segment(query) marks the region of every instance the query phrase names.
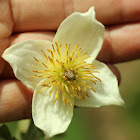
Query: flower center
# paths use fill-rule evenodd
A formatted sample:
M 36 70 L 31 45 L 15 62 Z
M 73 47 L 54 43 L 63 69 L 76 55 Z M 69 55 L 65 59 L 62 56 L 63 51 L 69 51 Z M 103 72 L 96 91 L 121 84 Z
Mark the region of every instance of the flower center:
M 66 78 L 70 81 L 75 80 L 75 77 L 74 72 L 68 69 L 69 70 L 64 71 L 63 74 L 65 77 Z
M 76 45 L 72 50 L 70 44 L 63 47 L 62 46 L 55 43 L 56 44 L 52 45 L 52 49 L 47 49 L 47 53 L 42 50 L 41 49 L 43 56 L 44 54 L 44 60 L 39 60 L 35 57 L 33 57 L 36 61 L 38 66 L 39 65 L 43 65 L 45 69 L 41 70 L 43 71 L 35 70 L 32 71 L 36 74 L 33 76 L 28 78 L 39 78 L 46 79 L 44 83 L 42 85 L 42 89 L 37 92 L 38 93 L 46 89 L 46 88 L 50 88 L 49 95 L 50 96 L 55 93 L 54 103 L 56 101 L 63 100 L 64 104 L 66 103 L 64 102 L 70 103 L 73 107 L 73 99 L 76 98 L 81 99 L 85 99 L 86 95 L 89 99 L 88 91 L 92 91 L 95 92 L 95 91 L 94 87 L 96 83 L 101 81 L 101 80 L 93 74 L 99 71 L 94 70 L 98 67 L 96 67 L 92 64 L 87 63 L 88 55 L 87 57 L 87 52 L 83 53 L 81 48 L 78 49 L 79 45 Z

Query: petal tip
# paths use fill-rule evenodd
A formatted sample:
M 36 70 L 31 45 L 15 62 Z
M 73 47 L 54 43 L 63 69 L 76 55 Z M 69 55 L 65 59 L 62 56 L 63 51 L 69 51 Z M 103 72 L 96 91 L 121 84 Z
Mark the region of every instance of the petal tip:
M 3 53 L 1 57 L 5 60 L 6 60 L 7 50 L 9 49 L 6 49 Z
M 119 106 L 124 107 L 122 108 L 126 108 L 125 103 L 122 98 L 120 102 L 119 101 Z
M 93 6 L 89 8 L 88 12 L 94 12 L 95 14 L 95 7 Z
M 125 103 L 122 98 L 120 98 L 116 100 L 111 104 L 120 106 L 124 108 L 125 108 Z
M 90 7 L 87 13 L 93 17 L 94 20 L 95 18 L 95 10 L 93 9 L 96 9 L 92 6 L 93 7 Z
M 1 57 L 5 60 L 5 53 L 4 51 Z

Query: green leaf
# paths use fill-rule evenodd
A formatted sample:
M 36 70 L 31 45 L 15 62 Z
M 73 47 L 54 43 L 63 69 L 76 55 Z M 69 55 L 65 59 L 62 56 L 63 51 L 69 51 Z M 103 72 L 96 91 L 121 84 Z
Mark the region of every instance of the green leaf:
M 10 122 L 6 123 L 7 127 L 8 127 L 10 132 L 11 132 L 11 135 L 12 137 L 16 135 L 17 133 L 18 130 L 19 132 L 18 121 L 14 121 L 16 122 Z
M 32 120 L 31 121 L 29 127 L 26 133 L 23 133 L 21 134 L 22 140 L 44 140 L 44 135 L 42 131 L 35 126 Z
M 1 126 L 0 129 L 0 140 L 16 140 L 16 138 L 12 138 L 11 134 L 7 126 L 5 124 Z

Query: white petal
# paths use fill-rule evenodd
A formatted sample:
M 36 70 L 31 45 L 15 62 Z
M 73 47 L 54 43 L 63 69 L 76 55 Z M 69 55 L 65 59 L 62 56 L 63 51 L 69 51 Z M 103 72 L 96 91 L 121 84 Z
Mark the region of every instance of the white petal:
M 102 81 L 100 82 L 99 82 L 95 85 L 92 84 L 93 88 L 95 89 L 96 93 L 91 90 L 88 91 L 89 95 L 89 97 L 87 97 L 83 100 L 81 100 L 75 99 L 75 104 L 76 106 L 91 107 L 98 107 L 108 105 L 117 105 L 124 106 L 124 102 L 120 95 L 118 86 L 118 82 L 115 76 L 111 71 L 105 64 L 98 61 L 94 61 L 96 67 L 97 65 L 98 69 L 97 70 L 101 73 L 92 73 L 96 76 Z
M 10 62 L 10 64 L 13 69 L 15 76 L 26 85 L 31 88 L 34 89 L 36 85 L 42 78 L 28 78 L 35 75 L 36 74 L 31 71 L 33 70 L 44 70 L 45 68 L 43 65 L 38 62 L 37 63 L 33 57 L 35 57 L 40 60 L 45 61 L 45 59 L 41 50 L 44 50 L 46 53 L 47 48 L 51 47 L 51 42 L 43 40 L 28 40 L 14 45 L 5 50 L 5 51 L 2 56 L 9 64 Z
M 54 96 L 55 90 L 52 94 L 50 98 L 49 97 L 49 90 L 50 92 L 51 88 L 49 88 L 39 93 L 35 93 L 43 87 L 39 85 L 41 85 L 43 81 L 41 81 L 37 86 L 34 93 L 33 97 L 32 108 L 32 113 L 34 122 L 37 127 L 44 131 L 44 135 L 45 134 L 47 138 L 49 138 L 57 134 L 62 133 L 67 129 L 71 121 L 73 114 L 73 107 L 69 104 L 67 102 L 65 106 L 63 102 L 61 101 L 63 100 L 59 100 L 57 104 L 57 102 L 54 103 Z
M 70 42 L 71 46 L 71 47 L 75 47 L 78 43 L 80 47 L 82 47 L 83 52 L 84 52 L 88 51 L 90 56 L 92 57 L 87 61 L 93 61 L 96 57 L 101 49 L 102 43 L 103 43 L 104 29 L 104 25 L 99 22 L 95 19 L 95 16 L 94 7 L 91 7 L 88 12 L 84 13 L 82 13 L 76 12 L 71 15 L 68 17 L 63 21 L 58 29 L 53 41 L 63 45 L 64 44 L 65 46 L 66 42 L 68 45 Z

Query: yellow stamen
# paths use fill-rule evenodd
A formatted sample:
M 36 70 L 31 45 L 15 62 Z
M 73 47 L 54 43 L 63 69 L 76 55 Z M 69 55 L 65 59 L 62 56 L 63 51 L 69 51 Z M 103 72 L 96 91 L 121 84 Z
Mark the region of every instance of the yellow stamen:
M 48 58 L 46 54 L 45 54 L 43 50 L 41 50 L 47 61 L 48 59 Z

